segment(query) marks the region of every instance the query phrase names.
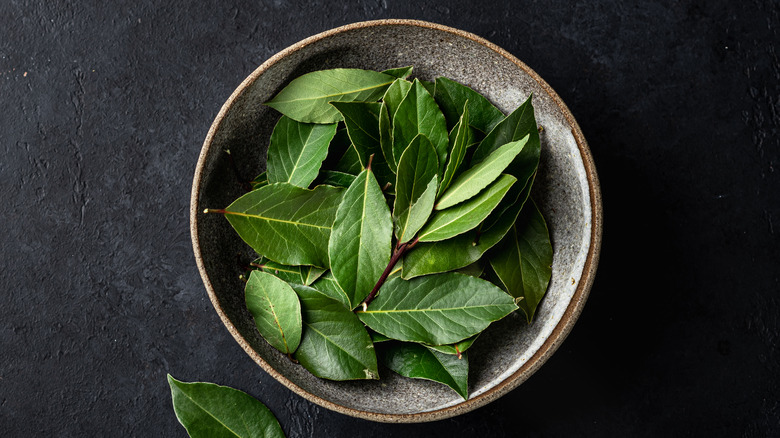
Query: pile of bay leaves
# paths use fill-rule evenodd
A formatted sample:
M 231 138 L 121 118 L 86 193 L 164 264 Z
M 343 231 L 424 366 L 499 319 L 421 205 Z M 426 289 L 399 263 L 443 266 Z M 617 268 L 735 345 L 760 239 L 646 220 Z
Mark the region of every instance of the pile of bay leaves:
M 268 343 L 319 377 L 334 380 L 379 379 L 378 362 L 403 376 L 433 380 L 447 385 L 468 399 L 468 349 L 487 326 L 520 308 L 530 323 L 551 276 L 552 250 L 545 221 L 529 195 L 539 162 L 540 140 L 530 97 L 507 117 L 476 91 L 442 76 L 434 82 L 410 80 L 411 66 L 381 72 L 353 69 L 320 70 L 295 78 L 266 104 L 283 114 L 270 137 L 266 171 L 252 182 L 252 189 L 226 208 L 206 210 L 224 215 L 243 240 L 260 255 L 246 275 L 246 303 L 259 331 Z

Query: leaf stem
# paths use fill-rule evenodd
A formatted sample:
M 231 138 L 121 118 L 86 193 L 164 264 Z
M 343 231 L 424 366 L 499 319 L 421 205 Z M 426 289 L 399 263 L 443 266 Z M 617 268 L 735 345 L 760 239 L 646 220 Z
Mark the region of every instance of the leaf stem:
M 398 245 L 391 257 L 390 261 L 374 287 L 369 294 L 358 307 L 365 310 L 367 307 L 374 299 L 377 295 L 379 290 L 386 280 L 390 273 L 402 256 L 418 242 L 418 238 L 416 238 L 411 241 Z

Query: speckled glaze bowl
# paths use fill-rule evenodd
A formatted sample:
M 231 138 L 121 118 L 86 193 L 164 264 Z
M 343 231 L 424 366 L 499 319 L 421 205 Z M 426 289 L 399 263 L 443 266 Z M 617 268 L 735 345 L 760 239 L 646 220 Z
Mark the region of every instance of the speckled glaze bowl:
M 310 37 L 281 51 L 257 68 L 231 95 L 212 124 L 202 148 L 194 179 L 191 203 L 191 233 L 197 264 L 214 308 L 234 338 L 263 369 L 294 392 L 319 405 L 352 416 L 382 422 L 420 422 L 438 420 L 465 413 L 494 400 L 521 384 L 551 356 L 572 328 L 583 307 L 593 281 L 600 248 L 602 215 L 599 185 L 590 151 L 577 123 L 557 94 L 532 70 L 506 51 L 475 35 L 444 26 L 414 20 L 381 20 L 347 25 Z M 470 398 L 465 402 L 451 389 L 433 382 L 403 378 L 385 369 L 379 381 L 334 382 L 316 378 L 262 340 L 244 303 L 240 257 L 250 258 L 251 252 L 221 215 L 203 215 L 203 208 L 223 208 L 244 193 L 235 173 L 249 179 L 264 170 L 268 140 L 279 113 L 263 104 L 293 79 L 310 71 L 339 67 L 381 70 L 413 64 L 415 77 L 431 80 L 442 75 L 465 84 L 482 93 L 507 114 L 532 94 L 537 120 L 544 129 L 541 135 L 542 157 L 533 195 L 548 221 L 554 250 L 552 281 L 531 325 L 526 325 L 520 311 L 490 326 L 470 350 Z M 236 157 L 237 173 L 226 150 Z

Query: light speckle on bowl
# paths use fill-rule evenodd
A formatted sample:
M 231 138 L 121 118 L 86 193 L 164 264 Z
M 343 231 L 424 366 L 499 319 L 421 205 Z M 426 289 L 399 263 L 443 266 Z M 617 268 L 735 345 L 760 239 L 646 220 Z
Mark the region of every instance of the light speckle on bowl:
M 501 49 L 473 35 L 429 23 L 407 20 L 385 20 L 377 22 L 357 23 L 309 38 L 277 54 L 246 79 L 223 107 L 205 141 L 194 180 L 191 213 L 194 250 L 210 298 L 226 326 L 251 357 L 283 384 L 314 402 L 346 414 L 379 421 L 406 422 L 435 420 L 463 413 L 487 403 L 523 382 L 552 354 L 568 332 L 582 309 L 592 281 L 600 247 L 601 209 L 598 182 L 587 145 L 571 114 L 552 90 L 527 67 Z M 379 70 L 413 64 L 416 77 L 430 80 L 443 75 L 477 89 L 506 113 L 514 109 L 531 94 L 542 133 L 542 158 L 533 195 L 549 224 L 554 252 L 552 282 L 532 324 L 526 326 L 523 315 L 516 313 L 489 327 L 470 350 L 470 398 L 466 403 L 448 387 L 428 381 L 403 378 L 381 368 L 381 381 L 333 382 L 316 378 L 268 345 L 259 335 L 244 302 L 240 259 L 247 263 L 252 253 L 220 215 L 202 215 L 203 207 L 222 208 L 243 193 L 224 151 L 229 149 L 240 166 L 239 173 L 249 179 L 264 170 L 269 136 L 279 114 L 263 104 L 294 78 L 311 71 L 342 66 Z

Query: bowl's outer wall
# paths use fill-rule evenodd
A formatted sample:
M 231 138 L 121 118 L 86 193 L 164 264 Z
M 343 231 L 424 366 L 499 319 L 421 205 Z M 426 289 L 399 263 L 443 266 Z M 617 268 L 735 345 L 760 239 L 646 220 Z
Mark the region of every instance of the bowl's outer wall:
M 561 339 L 548 339 L 552 333 L 561 338 L 567 334 L 556 328 L 564 317 L 575 319 L 583 303 L 572 303 L 572 296 L 584 301 L 589 285 L 580 285 L 584 269 L 595 270 L 591 239 L 594 205 L 600 221 L 600 201 L 591 197 L 590 192 L 598 189 L 594 171 L 586 166 L 579 150 L 585 141 L 574 136 L 580 131 L 558 98 L 509 58 L 480 41 L 435 26 L 401 21 L 391 24 L 357 26 L 313 38 L 272 59 L 249 77 L 224 107 L 205 143 L 194 187 L 193 221 L 196 254 L 215 305 L 233 334 L 256 361 L 293 390 L 318 403 L 345 413 L 381 421 L 424 421 L 463 413 L 497 397 L 495 387 L 513 387 L 526 379 L 547 358 L 537 354 L 541 349 L 553 351 Z M 463 83 L 484 94 L 506 113 L 512 110 L 532 94 L 538 122 L 542 127 L 542 160 L 533 195 L 547 219 L 554 247 L 553 277 L 532 325 L 526 326 L 519 312 L 491 326 L 470 351 L 470 401 L 466 403 L 445 386 L 425 381 L 402 378 L 384 369 L 380 381 L 334 382 L 316 378 L 268 345 L 259 335 L 244 302 L 241 266 L 249 263 L 252 253 L 221 216 L 200 214 L 203 208 L 222 208 L 244 193 L 226 150 L 231 152 L 241 178 L 250 178 L 264 170 L 269 135 L 280 114 L 263 104 L 294 78 L 311 71 L 338 67 L 380 70 L 413 64 L 415 77 L 430 80 L 442 75 Z

